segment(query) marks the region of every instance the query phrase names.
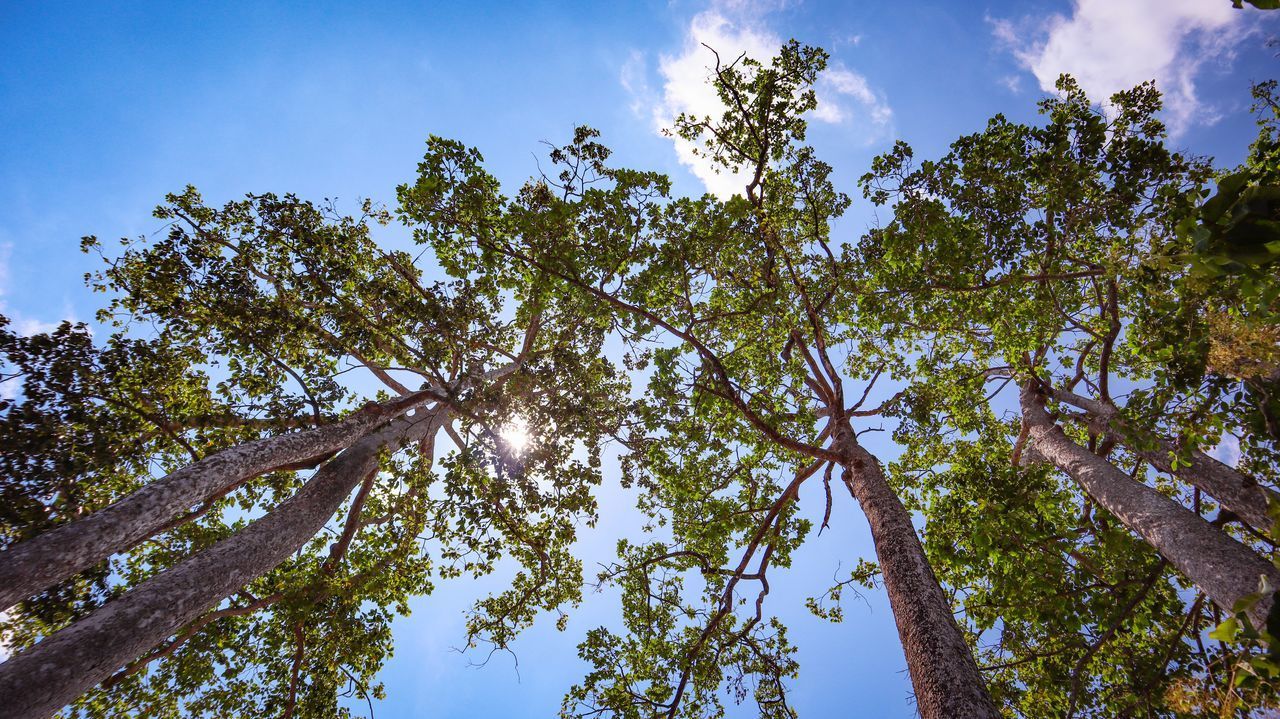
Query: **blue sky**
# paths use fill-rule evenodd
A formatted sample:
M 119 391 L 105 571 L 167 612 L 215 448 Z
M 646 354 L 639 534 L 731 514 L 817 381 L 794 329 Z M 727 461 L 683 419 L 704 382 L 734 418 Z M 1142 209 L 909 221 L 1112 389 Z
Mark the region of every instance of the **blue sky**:
M 353 210 L 359 197 L 391 201 L 395 185 L 411 178 L 428 133 L 457 138 L 481 148 L 495 173 L 512 188 L 535 171 L 542 141 L 563 141 L 580 122 L 600 128 L 620 164 L 668 172 L 679 192 L 726 191 L 727 178 L 714 178 L 656 130 L 673 112 L 706 107 L 704 41 L 726 54 L 763 53 L 790 37 L 831 50 L 833 67 L 821 81 L 811 137 L 849 192 L 872 156 L 903 138 L 929 157 L 997 112 L 1025 120 L 1059 72 L 1072 72 L 1097 96 L 1153 78 L 1170 94 L 1167 118 L 1178 146 L 1234 164 L 1252 136 L 1248 83 L 1276 76 L 1275 19 L 1229 8 L 1229 0 L 1030 0 L 1019 2 L 737 2 L 458 4 L 222 3 L 181 11 L 175 3 L 132 3 L 125 7 L 10 2 L 0 6 L 0 310 L 29 332 L 66 318 L 90 320 L 99 302 L 81 283 L 95 261 L 77 250 L 80 235 L 135 236 L 159 229 L 149 212 L 164 194 L 194 183 L 214 203 L 261 191 L 293 192 L 308 198 L 336 197 Z M 384 671 L 389 697 L 377 710 L 378 717 L 545 716 L 554 714 L 564 690 L 583 674 L 573 649 L 587 628 L 611 621 L 617 606 L 610 597 L 595 597 L 560 634 L 547 622 L 517 642 L 518 677 L 510 657 L 498 655 L 482 670 L 469 665 L 484 658 L 452 651 L 463 642 L 462 613 L 480 590 L 501 585 L 493 581 L 442 587 L 396 627 L 397 654 Z M 913 716 L 904 666 L 886 601 L 875 592 L 847 605 L 846 623 L 832 626 L 806 615 L 802 600 L 824 590 L 838 567 L 872 555 L 862 518 L 848 502 L 837 506 L 838 527 L 807 547 L 770 598 L 772 610 L 790 621 L 803 668 L 793 699 L 803 715 Z M 613 488 L 605 493 L 601 527 L 583 546 L 588 561 L 609 559 L 614 538 L 635 531 L 626 495 Z M 858 203 L 844 229 L 854 234 L 877 220 L 870 207 Z M 804 506 L 820 514 L 816 496 Z

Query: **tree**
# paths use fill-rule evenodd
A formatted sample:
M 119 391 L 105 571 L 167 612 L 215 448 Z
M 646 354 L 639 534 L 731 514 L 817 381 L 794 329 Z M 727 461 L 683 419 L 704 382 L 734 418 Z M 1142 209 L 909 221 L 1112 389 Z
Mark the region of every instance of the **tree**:
M 724 168 L 748 173 L 744 194 L 723 202 L 711 197 L 671 198 L 665 177 L 610 167 L 593 130 L 581 128 L 572 143 L 551 153 L 560 175 L 535 179 L 506 205 L 482 193 L 493 181 L 461 145 L 441 143 L 429 154 L 416 185 L 402 190 L 401 200 L 415 218 L 470 236 L 467 253 L 450 260 L 468 268 L 510 264 L 557 279 L 584 302 L 611 308 L 633 348 L 631 367 L 653 364 L 653 378 L 628 441 L 628 480 L 644 489 L 643 508 L 671 531 L 671 541 L 621 544 L 621 564 L 605 574 L 622 585 L 629 637 L 593 631 L 580 651 L 597 669 L 565 700 L 564 713 L 697 716 L 718 711 L 717 693 L 726 682 L 741 699 L 752 692 L 764 715 L 789 716 L 782 681 L 796 670 L 782 626 L 762 614 L 770 566 L 785 566 L 811 527 L 795 517 L 795 501 L 804 482 L 822 475 L 828 491 L 835 468 L 868 517 L 922 717 L 997 716 L 968 648 L 921 547 L 911 517 L 888 482 L 879 461 L 858 443 L 855 422 L 882 412 L 862 406 L 876 379 L 896 362 L 877 352 L 878 333 L 837 297 L 844 264 L 829 245 L 829 225 L 850 202 L 832 187 L 829 168 L 804 146 L 804 113 L 816 107 L 812 85 L 825 64 L 826 53 L 791 42 L 769 66 L 747 58 L 717 65 L 713 82 L 727 109 L 721 118 L 680 117 L 674 129 Z M 737 614 L 746 582 L 761 589 L 742 617 Z M 516 231 L 497 234 L 483 218 L 495 217 Z M 687 603 L 681 590 L 688 584 L 700 599 Z
M 1248 435 L 1266 440 L 1280 440 L 1280 361 L 1276 326 L 1280 323 L 1280 290 L 1274 285 L 1275 265 L 1280 253 L 1280 111 L 1274 80 L 1253 86 L 1259 133 L 1241 166 L 1218 177 L 1216 192 L 1202 203 L 1195 213 L 1179 223 L 1178 230 L 1190 248 L 1186 253 L 1168 259 L 1187 265 L 1187 273 L 1180 285 L 1187 300 L 1200 308 L 1208 324 L 1209 348 L 1205 366 L 1229 385 L 1237 385 L 1251 401 L 1222 406 L 1219 410 L 1233 413 L 1231 422 L 1252 428 Z
M 1243 9 L 1243 3 L 1247 2 L 1256 9 L 1263 10 L 1268 10 L 1280 8 L 1280 3 L 1275 0 L 1231 0 L 1234 8 L 1239 9 Z
M 391 219 L 368 204 L 358 219 L 287 196 L 260 195 L 212 209 L 190 188 L 156 211 L 170 230 L 159 242 L 130 244 L 93 282 L 115 297 L 99 318 L 118 328 L 99 349 L 83 324 L 32 337 L 0 335 L 11 382 L 21 382 L 21 399 L 4 402 L 5 477 L 6 600 L 20 600 L 6 618 L 6 635 L 21 651 L 0 667 L 0 715 L 48 715 L 103 682 L 71 708 L 75 715 L 106 716 L 139 711 L 163 715 L 282 714 L 286 716 L 335 716 L 341 687 L 369 699 L 382 693 L 374 675 L 390 650 L 389 621 L 436 579 L 491 572 L 500 557 L 514 558 L 520 566 L 509 590 L 479 602 L 469 624 L 471 639 L 503 646 L 540 611 L 576 602 L 582 567 L 567 553 L 578 524 L 594 515 L 591 487 L 599 481 L 599 441 L 615 423 L 622 383 L 600 353 L 604 324 L 559 299 L 552 284 L 526 273 L 428 283 L 407 252 L 382 250 L 371 238 L 371 223 Z M 501 427 L 520 417 L 537 432 L 532 450 L 518 455 L 502 440 Z M 436 435 L 444 431 L 458 450 L 436 460 Z M 364 383 L 339 381 L 352 370 L 368 372 Z M 330 526 L 343 505 L 346 519 Z M 319 466 L 309 479 L 296 472 Z
M 399 188 L 397 216 L 450 279 L 431 283 L 413 255 L 375 243 L 372 226 L 393 217 L 367 202 L 356 219 L 290 196 L 257 195 L 213 209 L 190 188 L 157 210 L 169 234 L 129 244 L 90 282 L 113 298 L 100 317 L 113 331 L 99 343 L 83 325 L 26 338 L 0 327 L 7 381 L 21 382 L 21 399 L 3 401 L 3 530 L 8 639 L 21 650 L 0 669 L 0 715 L 48 715 L 72 701 L 71 714 L 343 716 L 340 695 L 381 696 L 375 673 L 390 649 L 389 621 L 437 579 L 490 572 L 504 556 L 520 565 L 509 590 L 477 602 L 468 640 L 503 647 L 541 611 L 559 611 L 581 598 L 581 566 L 570 551 L 579 524 L 592 521 L 602 442 L 616 436 L 626 449 L 623 472 L 650 521 L 646 538 L 628 538 L 599 579 L 621 587 L 624 633 L 591 630 L 579 650 L 594 669 L 565 697 L 562 714 L 689 717 L 722 714 L 724 698 L 755 701 L 762 716 L 791 717 L 786 682 L 799 671 L 784 624 L 764 609 L 771 582 L 815 529 L 797 510 L 801 489 L 821 485 L 829 525 L 836 474 L 866 515 L 878 555 L 810 604 L 815 614 L 840 619 L 839 594 L 855 583 L 885 586 L 922 717 L 1190 715 L 1211 705 L 1220 715 L 1266 704 L 1277 662 L 1275 453 L 1269 337 L 1275 314 L 1274 265 L 1253 240 L 1271 229 L 1272 127 L 1267 123 L 1249 161 L 1206 202 L 1211 166 L 1166 149 L 1153 87 L 1118 94 L 1106 116 L 1066 78 L 1039 127 L 999 118 L 918 169 L 905 143 L 874 163 L 863 191 L 894 210 L 892 222 L 853 243 L 837 242 L 831 226 L 851 205 L 804 137 L 825 52 L 790 42 L 771 63 L 717 60 L 712 80 L 726 108 L 720 117 L 680 117 L 673 130 L 724 171 L 746 173 L 744 192 L 730 199 L 673 197 L 667 177 L 614 166 L 589 127 L 549 154 L 558 175 L 536 177 L 507 198 L 475 149 L 433 136 L 414 181 Z M 905 454 L 887 468 L 859 441 L 874 421 L 891 423 Z M 650 373 L 644 396 L 632 401 L 603 347 L 621 339 L 626 370 Z M 538 435 L 525 453 L 503 440 L 503 427 L 520 419 Z M 1208 449 L 1229 433 L 1241 441 L 1238 467 L 1213 460 Z M 1201 629 L 1227 615 L 1206 649 Z M 438 457 L 441 433 L 458 449 Z
M 1211 340 L 1206 314 L 1237 302 L 1240 283 L 1188 284 L 1190 242 L 1184 225 L 1195 213 L 1211 168 L 1164 147 L 1158 95 L 1150 84 L 1115 96 L 1110 115 L 1094 108 L 1072 80 L 1062 78 L 1058 97 L 1043 101 L 1044 126 L 1017 125 L 997 115 L 983 132 L 959 139 L 945 157 L 915 165 L 905 143 L 877 160 L 863 182 L 867 196 L 881 204 L 893 201 L 894 221 L 861 244 L 865 271 L 890 292 L 880 316 L 903 340 L 902 351 L 919 355 L 910 424 L 900 441 L 918 443 L 943 425 L 962 436 L 978 434 L 977 456 L 1012 458 L 1015 464 L 1048 463 L 1079 486 L 1076 498 L 1039 478 L 1040 496 L 1002 497 L 996 505 L 1019 504 L 1034 511 L 1017 519 L 1032 523 L 1031 537 L 1072 548 L 1082 536 L 1135 569 L 1128 540 L 1115 537 L 1109 525 L 1116 521 L 1160 555 L 1147 572 L 1128 574 L 1141 590 L 1118 608 L 1106 601 L 1074 623 L 1096 636 L 1086 646 L 1046 651 L 1048 642 L 1015 641 L 1013 662 L 1035 663 L 1032 671 L 1045 669 L 1044 652 L 1078 656 L 1058 696 L 1026 696 L 1028 712 L 1076 713 L 1093 697 L 1107 714 L 1135 711 L 1136 703 L 1167 708 L 1157 684 L 1138 675 L 1176 678 L 1166 667 L 1175 657 L 1190 665 L 1182 638 L 1207 611 L 1237 613 L 1257 630 L 1268 626 L 1280 572 L 1268 557 L 1277 463 L 1273 443 L 1240 421 L 1250 410 L 1230 379 L 1205 366 Z M 1143 649 L 1155 665 L 1107 677 L 1098 653 L 1127 625 L 1152 628 L 1162 640 Z M 1191 601 L 1187 619 L 1161 578 L 1167 565 L 1209 599 Z M 1205 452 L 1227 432 L 1241 437 L 1243 471 L 1216 461 Z M 919 453 L 909 469 L 922 472 L 945 461 L 949 447 Z M 1095 577 L 1114 590 L 1117 574 L 1103 562 Z M 992 409 L 1013 405 L 1019 421 L 1005 424 Z M 1070 564 L 1073 572 L 1098 563 L 1081 554 Z M 1069 504 L 1084 501 L 1074 522 L 1062 514 Z M 989 630 L 998 615 L 987 611 L 977 622 Z M 954 553 L 938 562 L 962 572 Z M 1200 670 L 1213 673 L 1212 662 L 1202 650 Z M 1212 500 L 1222 509 L 1212 522 L 1200 514 L 1213 509 Z M 1129 683 L 1100 694 L 1086 688 Z M 929 501 L 939 505 L 950 500 L 934 493 Z M 1008 676 L 1014 685 L 1027 681 L 1016 672 Z M 986 397 L 990 381 L 1004 383 Z

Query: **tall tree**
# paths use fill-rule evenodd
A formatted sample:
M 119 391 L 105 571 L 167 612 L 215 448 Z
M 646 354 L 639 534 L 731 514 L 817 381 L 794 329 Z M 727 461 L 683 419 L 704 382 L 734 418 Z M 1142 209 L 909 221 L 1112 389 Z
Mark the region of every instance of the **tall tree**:
M 398 217 L 451 279 L 432 282 L 413 255 L 374 242 L 374 225 L 393 217 L 367 203 L 358 219 L 289 196 L 257 195 L 213 209 L 190 188 L 157 210 L 169 234 L 127 245 L 91 282 L 113 298 L 99 319 L 112 331 L 99 345 L 83 325 L 25 338 L 0 325 L 6 379 L 22 391 L 0 405 L 0 530 L 6 561 L 0 575 L 6 641 L 20 650 L 0 667 L 0 716 L 76 714 L 343 716 L 342 693 L 377 698 L 376 672 L 390 650 L 389 621 L 437 579 L 490 572 L 504 556 L 521 565 L 509 590 L 476 603 L 469 639 L 503 646 L 539 613 L 579 601 L 582 567 L 569 551 L 579 523 L 592 521 L 601 441 L 616 433 L 626 447 L 624 481 L 638 489 L 651 537 L 626 540 L 599 579 L 621 586 L 625 633 L 591 630 L 579 651 L 594 669 L 565 699 L 563 714 L 688 717 L 721 714 L 723 698 L 754 699 L 762 716 L 790 717 L 786 683 L 799 670 L 783 624 L 765 611 L 771 581 L 815 530 L 799 513 L 800 492 L 820 487 L 828 527 L 836 477 L 865 512 L 877 553 L 825 596 L 856 582 L 885 586 L 924 718 L 1199 712 L 1197 693 L 1230 692 L 1240 710 L 1237 670 L 1280 673 L 1272 648 L 1243 665 L 1229 643 L 1205 650 L 1201 627 L 1232 614 L 1215 639 L 1280 637 L 1275 540 L 1274 261 L 1272 246 L 1275 129 L 1266 123 L 1249 161 L 1202 203 L 1211 168 L 1165 148 L 1152 87 L 1119 94 L 1104 115 L 1067 79 L 1041 127 L 995 120 L 917 169 L 905 144 L 877 161 L 863 183 L 871 200 L 894 204 L 894 220 L 853 247 L 834 240 L 831 228 L 851 204 L 804 139 L 826 53 L 790 42 L 771 63 L 717 60 L 712 81 L 727 110 L 719 117 L 679 117 L 674 131 L 723 170 L 746 174 L 741 195 L 674 199 L 665 176 L 614 167 L 590 128 L 550 154 L 558 175 L 537 177 L 508 199 L 476 150 L 432 137 L 415 181 L 400 187 Z M 627 369 L 651 372 L 644 397 L 632 402 L 603 349 L 611 336 L 625 343 Z M 884 418 L 906 454 L 887 469 L 859 440 Z M 1208 453 L 1226 433 L 1239 438 L 1243 461 L 1231 467 Z M 536 435 L 523 452 L 503 437 L 513 423 Z M 838 619 L 840 610 L 815 599 L 814 612 Z M 927 518 L 922 542 L 911 512 Z
M 629 637 L 594 631 L 580 651 L 597 669 L 567 698 L 564 712 L 610 713 L 625 716 L 697 716 L 718 711 L 717 691 L 726 683 L 745 697 L 750 682 L 762 713 L 789 716 L 782 681 L 795 670 L 782 627 L 762 614 L 770 566 L 785 565 L 810 528 L 795 515 L 795 503 L 804 482 L 838 472 L 868 519 L 922 717 L 997 716 L 948 601 L 924 554 L 910 517 L 875 458 L 859 443 L 857 423 L 880 413 L 862 403 L 892 360 L 877 352 L 878 333 L 836 296 L 843 269 L 830 244 L 830 225 L 850 203 L 829 181 L 830 168 L 804 146 L 805 114 L 816 106 L 812 85 L 825 65 L 826 53 L 791 42 L 768 66 L 745 57 L 717 65 L 712 81 L 727 110 L 721 117 L 680 117 L 674 130 L 725 170 L 746 172 L 745 192 L 728 200 L 670 197 L 666 178 L 609 167 L 594 130 L 580 129 L 571 145 L 552 152 L 561 174 L 534 180 L 507 206 L 480 192 L 493 182 L 465 147 L 441 141 L 428 155 L 416 185 L 402 189 L 402 202 L 413 216 L 473 237 L 470 252 L 455 260 L 468 266 L 496 266 L 512 262 L 558 279 L 584 301 L 609 307 L 634 345 L 633 367 L 653 362 L 653 378 L 630 439 L 629 480 L 645 489 L 644 507 L 671 530 L 672 541 L 622 545 L 622 564 L 607 574 L 622 583 Z M 750 584 L 760 589 L 744 616 L 736 616 Z M 680 591 L 689 583 L 702 599 L 688 606 Z M 501 235 L 495 226 L 514 227 L 519 231 Z
M 1126 527 L 1162 559 L 1150 569 L 1155 584 L 1166 564 L 1212 602 L 1191 601 L 1192 620 L 1168 615 L 1161 621 L 1176 653 L 1181 636 L 1214 606 L 1266 628 L 1280 574 L 1267 555 L 1277 465 L 1274 443 L 1237 423 L 1247 410 L 1232 386 L 1237 382 L 1206 367 L 1210 336 L 1206 314 L 1230 301 L 1230 282 L 1188 291 L 1190 241 L 1185 229 L 1212 171 L 1207 163 L 1183 157 L 1164 147 L 1159 95 L 1150 84 L 1114 96 L 1108 114 L 1095 107 L 1069 77 L 1060 80 L 1058 97 L 1043 101 L 1044 126 L 1020 125 L 998 116 L 982 132 L 959 139 L 945 157 L 916 165 L 905 143 L 877 160 L 863 181 L 867 196 L 879 203 L 893 202 L 894 222 L 868 236 L 860 248 L 864 271 L 885 289 L 876 310 L 918 360 L 917 417 L 940 412 L 960 432 L 985 431 L 993 451 L 1003 443 L 1016 464 L 1050 463 L 1084 492 L 1078 532 L 1097 533 L 1097 511 Z M 1097 615 L 1098 639 L 1087 647 L 1055 711 L 1075 712 L 1088 693 L 1079 683 L 1100 648 L 1151 599 L 1169 591 L 1146 589 L 1109 620 Z M 1247 473 L 1213 459 L 1205 452 L 1228 433 L 1243 436 Z M 995 413 L 972 408 L 1015 409 L 1019 422 L 1002 425 Z M 1152 646 L 1161 675 L 1169 660 L 1164 649 Z M 1112 536 L 1095 534 L 1096 542 L 1123 548 Z M 1203 518 L 1214 500 L 1221 509 L 1216 519 Z M 992 381 L 1004 383 L 985 397 Z M 1161 697 L 1148 686 L 1144 698 Z
M 65 325 L 49 336 L 2 335 L 9 381 L 21 383 L 21 398 L 4 403 L 5 446 L 25 450 L 5 454 L 7 598 L 20 601 L 6 616 L 6 634 L 21 651 L 0 667 L 0 715 L 46 716 L 102 682 L 72 707 L 73 714 L 100 717 L 140 711 L 163 715 L 283 714 L 287 716 L 335 716 L 342 687 L 369 699 L 381 694 L 374 675 L 390 650 L 389 622 L 411 596 L 430 591 L 432 579 L 491 572 L 499 557 L 513 557 L 521 567 L 508 591 L 478 602 L 469 626 L 474 640 L 504 645 L 538 613 L 578 600 L 581 566 L 568 552 L 578 524 L 593 516 L 599 440 L 616 420 L 621 383 L 600 353 L 604 324 L 561 301 L 550 284 L 529 273 L 429 282 L 407 252 L 383 250 L 371 237 L 371 223 L 390 217 L 368 205 L 358 219 L 287 196 L 260 195 L 211 209 L 190 189 L 156 211 L 170 231 L 161 241 L 130 244 L 94 281 L 115 297 L 99 318 L 119 329 L 97 349 L 86 327 Z M 528 451 L 517 452 L 501 436 L 513 420 L 534 432 Z M 436 434 L 445 432 L 458 449 L 437 461 Z M 310 479 L 296 472 L 319 465 Z

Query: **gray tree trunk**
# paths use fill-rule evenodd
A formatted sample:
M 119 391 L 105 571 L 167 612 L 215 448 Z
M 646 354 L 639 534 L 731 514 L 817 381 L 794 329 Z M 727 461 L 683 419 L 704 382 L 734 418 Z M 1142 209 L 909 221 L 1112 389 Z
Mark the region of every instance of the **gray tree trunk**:
M 949 603 L 925 555 L 908 512 L 887 482 L 879 462 L 856 442 L 851 429 L 846 426 L 835 429 L 835 449 L 850 460 L 844 466 L 844 480 L 866 515 L 875 545 L 877 557 L 907 662 L 919 713 L 922 719 L 997 719 L 1000 715 L 990 697 L 971 651 L 954 617 Z
M 378 405 L 368 405 L 340 422 L 304 431 L 266 438 L 222 450 L 150 483 L 117 502 L 86 517 L 58 527 L 0 552 L 0 609 L 7 608 L 101 562 L 116 553 L 123 552 L 156 533 L 194 505 L 212 498 L 244 481 L 277 468 L 323 457 L 350 445 L 382 421 L 433 398 L 429 393 L 417 393 Z
M 1070 439 L 1048 413 L 1034 382 L 1027 382 L 1022 388 L 1020 400 L 1031 448 L 1075 480 L 1095 502 L 1115 516 L 1129 529 L 1141 537 L 1220 607 L 1229 611 L 1238 600 L 1256 591 L 1261 577 L 1266 577 L 1271 587 L 1280 587 L 1280 572 L 1269 562 L 1196 514 L 1145 484 L 1130 477 L 1106 460 Z M 1271 596 L 1265 596 L 1246 613 L 1255 626 L 1262 627 L 1273 602 Z
M 327 463 L 293 496 L 239 532 L 142 583 L 78 621 L 0 664 L 0 719 L 20 719 L 49 716 L 210 609 L 302 548 L 330 519 L 355 486 L 377 468 L 382 447 L 393 450 L 439 429 L 438 414 L 418 412 L 412 419 L 396 419 L 390 425 L 360 440 Z
M 1140 451 L 1141 456 L 1162 472 L 1169 473 L 1200 489 L 1218 501 L 1223 508 L 1233 513 L 1259 531 L 1268 532 L 1273 524 L 1267 513 L 1268 500 L 1276 500 L 1276 494 L 1259 485 L 1255 480 L 1200 451 L 1193 451 L 1190 466 L 1179 466 L 1175 471 L 1171 464 L 1171 455 L 1178 452 L 1171 442 L 1161 441 L 1161 451 Z
M 1157 436 L 1155 440 L 1159 450 L 1142 450 L 1137 453 L 1162 472 L 1174 475 L 1191 485 L 1200 489 L 1216 500 L 1225 508 L 1259 531 L 1268 532 L 1273 522 L 1267 514 L 1268 502 L 1280 500 L 1275 493 L 1259 485 L 1256 480 L 1197 450 L 1191 453 L 1191 466 L 1180 466 L 1175 470 L 1170 459 L 1180 453 L 1174 443 Z M 1050 392 L 1054 398 L 1082 409 L 1126 439 L 1127 428 L 1118 425 L 1118 410 L 1108 403 L 1094 400 L 1055 388 Z

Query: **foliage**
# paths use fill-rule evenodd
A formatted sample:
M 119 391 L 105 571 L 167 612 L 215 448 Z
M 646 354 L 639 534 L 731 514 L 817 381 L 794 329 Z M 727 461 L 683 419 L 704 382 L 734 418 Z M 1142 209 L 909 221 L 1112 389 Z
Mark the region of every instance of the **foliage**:
M 290 196 L 254 195 L 216 209 L 189 188 L 156 210 L 169 232 L 157 241 L 131 241 L 90 281 L 112 298 L 98 319 L 114 330 L 100 344 L 83 324 L 36 336 L 0 335 L 8 381 L 21 384 L 17 398 L 4 401 L 4 443 L 27 451 L 4 454 L 5 542 L 18 540 L 104 506 L 155 477 L 214 451 L 263 436 L 334 421 L 368 400 L 409 391 L 404 383 L 443 388 L 456 451 L 437 453 L 434 437 L 385 461 L 380 473 L 347 503 L 346 519 L 325 534 L 77 703 L 71 716 L 113 716 L 136 711 L 158 716 L 346 716 L 358 705 L 340 697 L 377 698 L 384 692 L 375 675 L 392 650 L 390 623 L 438 581 L 515 567 L 510 589 L 477 602 L 469 623 L 469 641 L 503 647 L 542 611 L 561 611 L 580 599 L 581 564 L 568 553 L 580 525 L 594 520 L 600 441 L 618 421 L 618 397 L 626 387 L 602 356 L 603 329 L 551 296 L 536 297 L 536 280 L 514 277 L 502 287 L 466 277 L 428 283 L 408 252 L 380 248 L 371 229 L 391 216 L 367 203 L 358 218 Z M 23 603 L 7 615 L 3 631 L 11 646 L 23 647 L 243 527 L 294 493 L 305 477 L 290 469 L 253 479 L 183 516 L 157 535 L 57 590 Z M 500 429 L 518 416 L 534 429 L 530 451 L 516 454 L 502 442 Z M 95 238 L 85 238 L 86 250 L 105 252 Z M 479 381 L 506 366 L 500 381 Z
M 1255 8 L 1262 10 L 1280 9 L 1280 1 L 1274 0 L 1232 0 L 1233 7 L 1237 9 L 1243 9 L 1243 3 L 1247 2 Z
M 535 177 L 508 198 L 476 149 L 435 136 L 393 213 L 366 202 L 357 218 L 287 195 L 260 194 L 212 208 L 190 187 L 156 210 L 169 231 L 158 240 L 127 241 L 114 257 L 93 237 L 83 245 L 107 258 L 90 283 L 109 296 L 101 340 L 80 324 L 26 338 L 0 324 L 5 380 L 21 387 L 0 403 L 0 468 L 0 540 L 7 546 L 103 507 L 156 477 L 226 446 L 341 419 L 366 401 L 432 387 L 454 451 L 438 451 L 435 437 L 390 456 L 348 503 L 341 523 L 77 703 L 70 715 L 344 716 L 358 710 L 344 696 L 382 697 L 376 674 L 392 648 L 390 622 L 439 581 L 515 568 L 508 590 L 476 602 L 467 641 L 500 650 L 543 612 L 563 613 L 581 599 L 582 566 L 571 550 L 580 526 L 593 523 L 604 441 L 623 445 L 622 474 L 648 524 L 596 578 L 621 594 L 621 627 L 591 629 L 578 648 L 591 670 L 563 701 L 562 715 L 719 717 L 730 703 L 752 701 L 761 717 L 793 717 L 787 686 L 800 669 L 785 625 L 766 608 L 771 584 L 832 520 L 832 492 L 880 469 L 857 437 L 887 424 L 904 453 L 888 466 L 886 493 L 925 520 L 922 544 L 996 701 L 1008 716 L 1242 716 L 1275 704 L 1275 626 L 1248 627 L 1213 605 L 1148 546 L 1029 448 L 1009 391 L 1033 381 L 1108 409 L 1104 416 L 1050 394 L 1055 419 L 1075 441 L 1264 554 L 1280 535 L 1223 512 L 1177 471 L 1226 438 L 1238 440 L 1242 473 L 1268 489 L 1280 482 L 1277 422 L 1277 111 L 1273 83 L 1259 86 L 1260 134 L 1243 166 L 1216 176 L 1210 163 L 1169 149 L 1152 84 L 1117 94 L 1105 114 L 1066 76 L 1034 125 L 998 116 L 937 159 L 918 162 L 905 142 L 875 160 L 861 182 L 865 198 L 893 209 L 892 221 L 853 242 L 838 242 L 831 227 L 851 205 L 804 136 L 826 53 L 791 41 L 770 63 L 717 57 L 713 83 L 727 111 L 719 117 L 680 116 L 673 130 L 721 168 L 748 177 L 739 196 L 674 197 L 668 177 L 614 166 L 596 131 L 583 127 L 550 154 L 554 175 Z M 137 547 L 20 606 L 3 620 L 6 642 L 23 648 L 241 528 L 294 493 L 305 478 L 285 467 L 215 497 Z M 881 555 L 808 604 L 816 616 L 842 621 L 841 592 L 888 582 Z M 376 226 L 398 220 L 412 230 L 415 254 L 374 241 Z M 534 431 L 529 451 L 516 453 L 500 434 L 515 417 Z M 807 484 L 826 504 L 820 525 L 801 516 L 798 496 Z M 647 382 L 638 398 L 606 356 Z M 433 283 L 417 259 L 425 255 L 449 276 Z
M 966 625 L 976 636 L 995 693 L 1019 715 L 1126 715 L 1134 712 L 1175 713 L 1191 684 L 1228 697 L 1245 714 L 1271 690 L 1242 701 L 1223 670 L 1234 662 L 1232 646 L 1206 652 L 1196 633 L 1218 622 L 1217 608 L 1199 598 L 1184 607 L 1185 583 L 1085 496 L 1024 456 L 1019 422 L 1002 419 L 1010 380 L 1031 377 L 1047 386 L 1082 392 L 1108 406 L 1125 394 L 1111 425 L 1065 403 L 1057 413 L 1080 443 L 1199 511 L 1212 512 L 1211 500 L 1169 476 L 1153 473 L 1143 459 L 1158 437 L 1175 437 L 1183 452 L 1210 448 L 1228 432 L 1240 438 L 1243 468 L 1271 487 L 1277 479 L 1274 443 L 1252 428 L 1235 378 L 1205 371 L 1229 353 L 1261 352 L 1267 329 L 1243 330 L 1220 319 L 1244 282 L 1197 283 L 1197 255 L 1231 251 L 1251 267 L 1268 272 L 1269 262 L 1237 251 L 1250 231 L 1266 226 L 1242 192 L 1198 204 L 1211 168 L 1165 148 L 1158 95 L 1150 85 L 1114 95 L 1109 114 L 1096 109 L 1071 79 L 1062 78 L 1058 96 L 1042 102 L 1043 126 L 1020 125 L 998 116 L 982 132 L 959 139 L 945 157 L 916 165 L 905 143 L 875 161 L 862 182 L 867 198 L 894 205 L 894 220 L 861 241 L 865 266 L 896 298 L 880 316 L 905 328 L 902 350 L 920 356 L 898 441 L 910 448 L 896 468 L 904 485 L 915 488 L 929 522 L 930 554 L 944 581 L 955 587 Z M 1267 153 L 1261 140 L 1254 156 Z

